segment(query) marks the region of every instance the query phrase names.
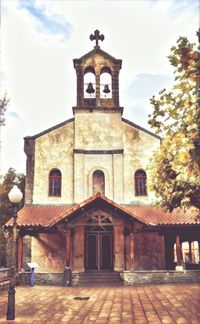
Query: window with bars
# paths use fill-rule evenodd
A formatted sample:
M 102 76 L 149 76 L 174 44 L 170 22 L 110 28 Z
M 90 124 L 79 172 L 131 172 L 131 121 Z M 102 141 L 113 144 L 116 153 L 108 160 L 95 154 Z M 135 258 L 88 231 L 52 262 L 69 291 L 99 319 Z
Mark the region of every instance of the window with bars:
M 135 195 L 138 196 L 146 196 L 147 194 L 147 184 L 146 186 L 147 177 L 145 171 L 141 170 L 138 170 L 135 174 Z
M 49 196 L 54 196 L 58 197 L 61 196 L 61 174 L 60 170 L 56 169 L 52 169 L 49 175 Z

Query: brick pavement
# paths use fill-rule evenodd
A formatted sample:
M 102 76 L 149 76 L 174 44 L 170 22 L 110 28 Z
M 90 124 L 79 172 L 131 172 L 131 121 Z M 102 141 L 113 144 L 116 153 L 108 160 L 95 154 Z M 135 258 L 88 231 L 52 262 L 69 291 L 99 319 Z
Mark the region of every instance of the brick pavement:
M 17 287 L 16 292 L 16 320 L 8 322 L 15 323 L 70 323 L 74 324 L 87 323 L 106 324 L 104 323 L 114 324 L 123 323 L 127 324 L 132 323 L 141 324 L 150 323 L 155 324 L 160 323 L 169 324 L 173 323 L 184 324 L 189 323 L 200 324 L 200 285 L 196 284 L 168 284 L 164 285 L 149 285 L 133 287 L 84 287 L 68 288 L 47 286 L 23 287 Z M 0 322 L 5 323 L 7 299 L 7 292 L 0 292 Z M 89 297 L 89 300 L 75 300 L 74 297 Z

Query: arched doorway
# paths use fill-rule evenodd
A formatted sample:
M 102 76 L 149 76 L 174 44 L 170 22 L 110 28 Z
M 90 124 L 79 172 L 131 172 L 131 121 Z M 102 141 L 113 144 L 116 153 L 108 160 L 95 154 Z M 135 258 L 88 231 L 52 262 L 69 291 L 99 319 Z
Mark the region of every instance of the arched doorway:
M 88 219 L 88 224 L 85 228 L 85 270 L 113 270 L 113 228 L 110 217 L 106 215 L 99 214 L 97 215 L 91 216 L 89 220 Z

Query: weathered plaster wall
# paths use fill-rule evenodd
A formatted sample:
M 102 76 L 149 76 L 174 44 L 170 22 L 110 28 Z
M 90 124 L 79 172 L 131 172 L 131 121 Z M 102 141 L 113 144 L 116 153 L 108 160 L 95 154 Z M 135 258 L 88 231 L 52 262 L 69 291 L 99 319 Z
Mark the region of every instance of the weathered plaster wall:
M 123 162 L 122 155 L 118 154 L 75 154 L 74 157 L 75 165 L 74 170 L 74 174 L 75 202 L 80 202 L 89 197 L 93 194 L 92 175 L 95 170 L 101 170 L 104 172 L 105 180 L 105 195 L 110 198 L 115 200 L 117 202 L 123 202 L 123 173 L 120 172 L 123 170 Z
M 106 66 L 110 67 L 110 68 L 112 71 L 115 67 L 115 65 L 113 61 L 98 53 L 98 54 L 95 53 L 94 55 L 87 58 L 83 63 L 83 68 L 89 66 L 94 66 L 96 74 L 99 74 L 102 68 Z
M 148 181 L 148 175 L 147 166 L 150 158 L 155 150 L 160 146 L 160 140 L 126 123 L 121 121 L 121 116 L 119 112 L 111 113 L 107 113 L 100 111 L 95 111 L 91 112 L 87 110 L 76 112 L 75 119 L 75 149 L 84 151 L 75 155 L 75 163 L 74 174 L 75 202 L 79 202 L 92 195 L 92 171 L 99 169 L 105 173 L 105 195 L 119 203 L 133 203 L 137 202 L 152 203 L 153 195 L 148 191 L 148 196 L 135 196 L 134 174 L 139 169 L 145 169 Z M 124 149 L 124 154 L 85 154 L 84 150 L 88 151 L 93 150 L 115 150 L 117 149 Z
M 84 152 L 75 154 L 74 161 L 74 178 L 75 198 L 75 202 L 79 202 L 92 195 L 92 174 L 94 171 L 99 169 L 103 171 L 105 175 L 105 195 L 118 202 L 123 202 L 123 158 L 122 154 L 96 154 L 94 153 L 88 154 L 88 151 L 95 150 L 122 150 L 123 148 L 122 142 L 121 117 L 120 112 L 107 113 L 100 111 L 93 111 L 92 113 L 87 110 L 84 111 L 76 112 L 75 117 L 75 149 L 80 150 L 87 151 L 87 153 Z
M 164 244 L 164 238 L 157 233 L 135 233 L 134 236 L 135 241 L 134 242 L 134 270 L 160 270 L 165 269 L 165 265 Z
M 33 203 L 36 204 L 62 204 L 73 203 L 73 142 L 74 128 L 73 122 L 65 125 L 39 137 L 35 141 L 35 173 L 34 180 Z M 48 185 L 49 173 L 53 168 L 57 168 L 61 171 L 62 175 L 62 188 L 61 197 L 48 197 Z
M 35 141 L 35 163 L 34 180 L 33 203 L 42 204 L 56 204 L 79 203 L 93 194 L 92 189 L 92 173 L 99 169 L 103 171 L 105 175 L 105 195 L 119 203 L 133 203 L 138 202 L 151 203 L 152 199 L 152 195 L 148 192 L 148 196 L 141 197 L 135 197 L 134 178 L 134 173 L 141 168 L 146 170 L 149 159 L 152 155 L 153 151 L 159 146 L 159 140 L 144 132 L 126 123 L 121 121 L 121 116 L 119 112 L 106 113 L 101 111 L 95 111 L 81 110 L 75 114 L 75 121 L 61 127 L 39 137 Z M 54 168 L 59 168 L 62 174 L 62 192 L 61 197 L 48 197 L 48 179 L 50 170 Z M 104 151 L 125 150 L 121 153 L 99 153 L 97 154 L 89 151 Z M 73 149 L 80 151 L 74 153 Z
M 148 183 L 148 173 L 147 166 L 150 158 L 155 150 L 159 147 L 160 143 L 159 139 L 156 138 L 122 121 L 123 129 L 123 137 L 124 159 L 124 203 L 131 203 L 136 202 L 151 203 L 153 196 L 148 190 L 148 196 L 135 196 L 135 191 L 134 176 L 135 172 L 139 169 L 143 169 L 147 174 L 147 185 Z
M 80 110 L 80 112 L 76 111 L 75 118 L 75 149 L 90 150 L 107 150 L 122 149 L 122 142 L 121 115 L 119 112 L 105 113 L 106 112 L 96 110 L 91 112 L 88 110 Z
M 47 272 L 52 273 L 59 272 L 63 272 L 64 270 L 66 258 L 65 235 L 64 233 L 60 232 L 59 233 L 39 234 L 35 237 L 32 238 L 32 249 L 31 262 L 35 262 L 40 266 L 36 270 L 36 272 Z

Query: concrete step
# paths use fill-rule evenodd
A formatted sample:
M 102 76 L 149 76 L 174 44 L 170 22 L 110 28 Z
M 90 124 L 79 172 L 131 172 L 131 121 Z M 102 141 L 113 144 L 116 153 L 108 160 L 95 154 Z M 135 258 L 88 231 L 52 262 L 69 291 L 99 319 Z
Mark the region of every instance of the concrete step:
M 80 273 L 79 274 L 79 285 L 85 285 L 89 286 L 94 285 L 103 285 L 101 286 L 108 285 L 119 285 L 123 284 L 121 280 L 120 275 L 118 272 L 112 271 L 86 271 L 88 272 Z
M 81 280 L 83 282 L 88 282 L 86 281 L 91 282 L 91 281 L 96 282 L 119 282 L 120 280 L 120 278 L 112 278 L 106 279 L 108 278 L 94 278 L 96 279 L 92 278 L 79 278 L 79 282 Z
M 96 275 L 98 274 L 92 275 L 89 274 L 85 275 L 80 275 L 80 274 L 78 275 L 82 278 L 95 278 L 93 279 L 98 278 L 96 279 L 101 278 L 107 278 L 105 279 L 114 278 L 120 278 L 120 276 L 118 275 Z

